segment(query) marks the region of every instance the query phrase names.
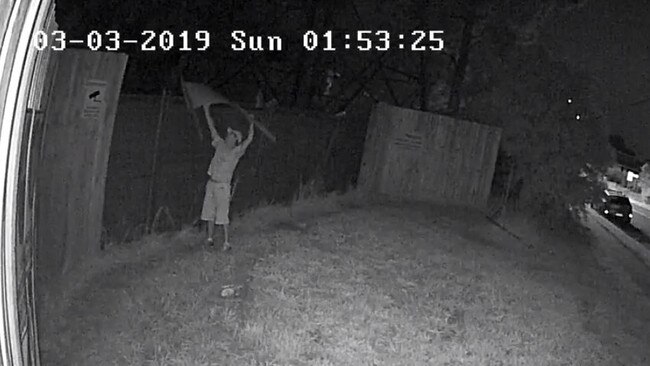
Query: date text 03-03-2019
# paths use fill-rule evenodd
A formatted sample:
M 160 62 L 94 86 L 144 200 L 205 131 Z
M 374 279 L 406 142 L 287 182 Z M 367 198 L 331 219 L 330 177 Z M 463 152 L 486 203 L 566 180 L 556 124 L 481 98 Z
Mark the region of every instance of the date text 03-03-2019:
M 141 51 L 170 51 L 176 49 L 180 51 L 204 51 L 211 47 L 211 35 L 209 31 L 201 30 L 195 32 L 185 31 L 175 34 L 167 30 L 158 33 L 151 30 L 144 30 L 139 37 L 123 38 L 119 31 L 111 30 L 102 33 L 96 30 L 89 32 L 84 38 L 69 38 L 64 31 L 56 30 L 50 35 L 43 31 L 38 31 L 35 37 L 34 44 L 39 51 L 48 47 L 56 51 L 64 50 L 70 45 L 84 46 L 93 51 L 119 51 L 124 45 L 134 45 Z M 444 49 L 444 31 L 434 30 L 416 30 L 404 33 L 391 34 L 390 32 L 382 30 L 377 31 L 363 30 L 336 33 L 329 31 L 319 34 L 311 29 L 302 33 L 300 40 L 303 48 L 309 51 L 319 50 L 324 51 L 350 50 L 363 51 L 387 51 L 393 49 L 412 51 L 440 51 Z M 236 30 L 230 33 L 230 48 L 234 51 L 284 51 L 285 43 L 281 36 L 271 36 L 249 35 L 244 31 Z

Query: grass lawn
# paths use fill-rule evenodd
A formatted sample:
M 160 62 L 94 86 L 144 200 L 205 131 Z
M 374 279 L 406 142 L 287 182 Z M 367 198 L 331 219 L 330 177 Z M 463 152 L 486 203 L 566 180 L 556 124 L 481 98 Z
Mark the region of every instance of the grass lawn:
M 55 285 L 49 286 L 39 305 L 43 365 L 537 365 L 650 365 L 650 286 L 650 277 L 635 257 L 600 243 L 569 245 L 561 239 L 537 233 L 530 225 L 512 223 L 523 240 L 518 241 L 475 214 L 457 209 L 391 205 L 343 207 L 331 199 L 301 203 L 293 210 L 307 227 L 278 224 L 288 217 L 287 209 L 263 208 L 236 222 L 233 252 L 226 254 L 202 246 L 200 233 L 189 229 L 173 235 L 148 238 L 142 242 L 110 248 L 104 258 L 66 279 L 67 289 L 74 277 L 75 288 L 65 291 Z M 240 297 L 225 299 L 220 296 L 222 284 L 242 285 Z

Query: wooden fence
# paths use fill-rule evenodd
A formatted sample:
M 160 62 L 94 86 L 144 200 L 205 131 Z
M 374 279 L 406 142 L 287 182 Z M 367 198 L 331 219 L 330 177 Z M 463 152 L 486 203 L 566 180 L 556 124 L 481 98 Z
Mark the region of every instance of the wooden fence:
M 166 209 L 154 229 L 158 231 L 176 229 L 197 219 L 200 213 L 207 176 L 207 169 L 214 150 L 209 141 L 209 133 L 205 120 L 201 119 L 198 126 L 194 123 L 182 97 L 171 96 L 163 109 L 163 118 L 159 120 L 162 100 L 161 95 L 121 95 L 118 108 L 109 160 L 103 223 L 109 240 L 117 242 L 138 238 L 159 210 Z M 363 135 L 354 132 L 362 121 L 335 120 L 330 116 L 311 111 L 279 110 L 272 113 L 250 109 L 277 137 L 277 144 L 258 133 L 234 174 L 237 185 L 234 193 L 231 212 L 235 215 L 255 206 L 269 202 L 281 203 L 291 200 L 301 182 L 321 175 L 327 180 L 325 189 L 338 189 L 356 177 L 360 160 Z M 160 120 L 158 145 L 156 146 L 157 126 Z M 153 186 L 153 195 L 149 190 Z
M 461 120 L 456 120 L 446 116 L 391 106 L 380 102 L 375 107 L 370 117 L 358 186 L 362 192 L 377 193 L 411 200 L 449 203 L 480 208 L 485 208 L 490 192 L 500 140 L 501 132 L 499 128 Z
M 38 230 L 40 234 L 39 246 L 40 270 L 53 275 L 60 271 L 64 272 L 83 259 L 87 255 L 99 250 L 104 199 L 104 192 L 108 155 L 117 105 L 127 58 L 125 54 L 94 52 L 83 50 L 68 49 L 54 54 L 59 58 L 49 99 L 46 108 L 43 154 L 38 176 L 39 218 Z

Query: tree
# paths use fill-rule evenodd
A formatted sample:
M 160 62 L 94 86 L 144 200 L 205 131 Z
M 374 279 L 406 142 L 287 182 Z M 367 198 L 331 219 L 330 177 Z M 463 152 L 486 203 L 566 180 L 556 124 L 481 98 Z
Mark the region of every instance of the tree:
M 613 134 L 609 136 L 609 142 L 612 147 L 617 151 L 625 154 L 631 156 L 636 156 L 636 153 L 626 145 L 624 139 L 621 135 L 615 134 Z
M 647 161 L 642 167 L 641 174 L 640 176 L 644 179 L 649 181 L 650 183 L 650 161 Z
M 511 169 L 519 191 L 515 192 L 522 208 L 551 224 L 567 223 L 573 212 L 581 212 L 584 202 L 592 198 L 602 188 L 595 176 L 612 161 L 608 151 L 601 147 L 607 144 L 605 121 L 597 106 L 601 105 L 597 87 L 591 79 L 552 57 L 542 45 L 528 46 L 511 51 L 508 57 L 492 59 L 495 64 L 489 77 L 493 87 L 472 98 L 468 105 L 468 118 L 488 122 L 503 128 L 502 148 L 512 162 Z M 581 172 L 589 165 L 591 174 L 581 177 Z M 578 114 L 582 117 L 576 120 Z
M 642 191 L 642 195 L 647 196 L 645 197 L 650 197 L 650 160 L 643 165 L 640 175 L 640 176 Z

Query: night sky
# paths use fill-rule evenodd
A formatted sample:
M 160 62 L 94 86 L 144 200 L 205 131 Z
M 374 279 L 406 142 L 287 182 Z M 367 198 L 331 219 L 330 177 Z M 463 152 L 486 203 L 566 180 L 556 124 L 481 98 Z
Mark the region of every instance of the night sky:
M 577 67 L 585 70 L 600 80 L 607 89 L 609 106 L 612 110 L 610 116 L 612 133 L 619 133 L 641 158 L 650 159 L 650 79 L 648 72 L 650 65 L 650 8 L 646 1 L 623 0 L 619 1 L 601 0 L 591 0 L 585 7 L 568 17 L 557 21 L 554 27 L 550 27 L 549 32 L 555 37 L 557 50 L 561 53 Z M 642 100 L 646 102 L 633 106 L 629 105 Z
M 647 117 L 650 113 L 650 84 L 647 70 L 650 65 L 650 8 L 646 1 L 632 0 L 613 1 L 609 0 L 587 0 L 587 5 L 547 25 L 546 43 L 554 49 L 558 58 L 562 58 L 599 81 L 603 87 L 611 125 L 611 132 L 621 134 L 629 147 L 636 151 L 640 159 L 650 159 L 650 122 Z M 60 19 L 71 17 L 76 4 L 69 0 L 60 0 L 58 4 L 58 15 Z M 640 101 L 646 101 L 633 106 L 629 105 Z M 101 10 L 92 14 L 102 14 Z

